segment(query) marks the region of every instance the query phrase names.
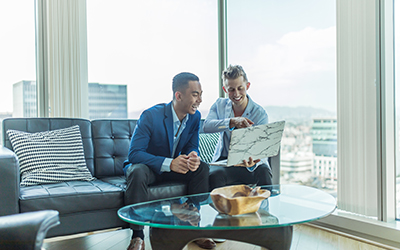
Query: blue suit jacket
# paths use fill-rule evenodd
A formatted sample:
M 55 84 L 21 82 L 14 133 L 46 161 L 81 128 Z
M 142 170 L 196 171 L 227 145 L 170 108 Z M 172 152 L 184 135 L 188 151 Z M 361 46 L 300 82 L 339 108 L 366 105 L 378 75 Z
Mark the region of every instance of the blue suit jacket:
M 135 164 L 141 163 L 146 165 L 151 168 L 154 172 L 161 174 L 160 170 L 165 158 L 171 158 L 173 147 L 173 141 L 174 137 L 173 132 L 173 117 L 171 108 L 172 102 L 168 104 L 158 104 L 144 111 L 138 120 L 130 145 L 128 159 L 124 164 L 126 169 L 130 163 Z M 188 154 L 192 151 L 196 151 L 199 156 L 198 143 L 199 145 L 199 127 L 201 115 L 198 111 L 193 115 L 187 114 L 189 117 L 184 130 L 183 130 L 173 158 L 175 158 L 181 154 Z

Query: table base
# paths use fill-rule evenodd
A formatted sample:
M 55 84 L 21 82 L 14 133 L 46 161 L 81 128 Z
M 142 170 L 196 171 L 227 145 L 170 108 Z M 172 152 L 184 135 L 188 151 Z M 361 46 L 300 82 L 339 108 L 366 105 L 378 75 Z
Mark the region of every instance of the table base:
M 162 250 L 167 248 L 170 250 L 181 250 L 190 242 L 196 239 L 203 238 L 218 238 L 243 242 L 257 245 L 272 250 L 289 250 L 291 245 L 293 229 L 292 225 L 283 227 L 268 228 L 254 229 L 221 230 L 194 230 L 174 229 L 154 228 L 150 228 L 150 239 L 153 250 Z

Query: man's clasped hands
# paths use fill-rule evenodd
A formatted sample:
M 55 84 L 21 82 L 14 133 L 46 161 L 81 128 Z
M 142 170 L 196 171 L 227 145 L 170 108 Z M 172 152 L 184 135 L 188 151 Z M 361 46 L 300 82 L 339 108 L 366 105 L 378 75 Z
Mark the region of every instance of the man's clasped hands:
M 170 170 L 178 173 L 185 174 L 189 171 L 193 171 L 192 172 L 197 170 L 200 164 L 200 158 L 195 151 L 193 151 L 188 155 L 182 154 L 172 160 L 170 168 L 172 169 Z

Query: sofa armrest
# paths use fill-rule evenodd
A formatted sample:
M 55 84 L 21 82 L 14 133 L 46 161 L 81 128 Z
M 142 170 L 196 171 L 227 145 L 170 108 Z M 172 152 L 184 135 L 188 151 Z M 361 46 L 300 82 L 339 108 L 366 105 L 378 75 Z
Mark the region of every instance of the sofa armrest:
M 0 216 L 19 213 L 20 176 L 19 164 L 17 157 L 14 152 L 7 148 L 0 145 L 0 174 L 1 178 L 0 185 Z
M 278 154 L 272 157 L 269 157 L 269 162 L 272 172 L 272 184 L 274 185 L 276 185 L 280 184 L 280 150 L 279 148 Z
M 11 215 L 0 217 L 0 249 L 9 249 L 40 250 L 43 244 L 43 241 L 49 229 L 59 224 L 59 215 L 58 211 L 52 210 L 45 210 L 41 211 L 37 211 Z

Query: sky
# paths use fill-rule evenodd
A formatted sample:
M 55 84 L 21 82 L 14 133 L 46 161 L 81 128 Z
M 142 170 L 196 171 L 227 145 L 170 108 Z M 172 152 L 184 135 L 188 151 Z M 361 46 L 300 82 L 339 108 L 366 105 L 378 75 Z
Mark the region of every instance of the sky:
M 128 112 L 139 111 L 160 102 L 168 102 L 172 99 L 171 82 L 173 76 L 180 72 L 187 71 L 192 72 L 199 76 L 204 91 L 202 104 L 199 110 L 207 110 L 218 97 L 218 80 L 221 73 L 218 68 L 217 0 L 170 0 L 166 1 L 154 0 L 140 1 L 114 0 L 111 5 L 109 0 L 87 0 L 88 46 L 88 72 L 89 82 L 97 82 L 107 84 L 128 84 Z M 335 0 L 307 0 L 303 1 L 289 0 L 228 0 L 228 64 L 242 64 L 252 85 L 248 92 L 252 99 L 263 106 L 308 106 L 336 111 L 336 51 Z M 35 56 L 34 1 L 28 0 L 17 1 L 1 1 L 0 6 L 0 32 L 8 39 L 1 39 L 0 54 L 0 81 L 2 88 L 0 92 L 0 112 L 12 112 L 12 84 L 22 80 L 35 80 Z
M 34 12 L 34 1 L 28 0 L 19 0 L 15 1 L 0 1 L 0 32 L 2 39 L 0 39 L 0 82 L 1 86 L 0 93 L 0 112 L 12 112 L 12 102 L 13 98 L 12 85 L 13 84 L 22 80 L 35 80 L 36 76 L 35 59 L 35 35 Z
M 221 72 L 218 72 L 218 58 L 217 1 L 188 1 L 182 0 L 133 2 L 129 1 L 116 1 L 122 5 L 109 6 L 107 1 L 88 0 L 88 40 L 89 82 L 128 84 L 128 110 L 142 110 L 151 106 L 156 102 L 167 102 L 171 100 L 171 80 L 174 75 L 182 71 L 189 71 L 198 75 L 204 91 L 202 104 L 199 110 L 207 110 L 218 96 L 218 82 Z M 241 64 L 246 71 L 251 83 L 249 94 L 254 100 L 263 106 L 311 106 L 336 111 L 335 43 L 335 6 L 332 0 L 320 1 L 308 0 L 302 5 L 295 1 L 267 1 L 263 0 L 241 1 L 233 0 L 228 2 L 228 64 Z M 101 5 L 110 8 L 107 15 L 100 11 Z M 114 18 L 114 11 L 118 13 L 118 18 Z M 149 92 L 150 85 L 155 87 Z M 144 93 L 140 100 L 139 93 Z

